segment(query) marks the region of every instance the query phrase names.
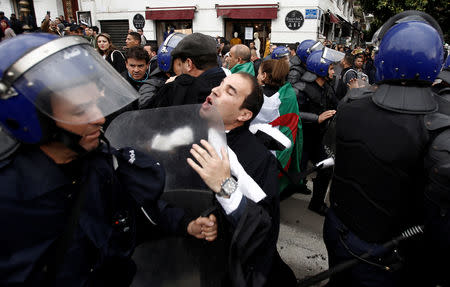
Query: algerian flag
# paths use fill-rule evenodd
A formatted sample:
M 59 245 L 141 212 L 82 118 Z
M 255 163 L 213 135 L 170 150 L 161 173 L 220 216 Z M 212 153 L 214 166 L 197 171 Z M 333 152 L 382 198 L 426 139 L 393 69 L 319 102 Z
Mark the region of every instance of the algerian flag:
M 294 90 L 289 82 L 288 82 L 278 90 L 279 91 L 270 97 L 264 96 L 264 102 L 262 107 L 256 118 L 252 122 L 252 124 L 261 123 L 270 123 L 273 127 L 277 127 L 282 133 L 290 139 L 292 143 L 291 147 L 284 150 L 274 152 L 278 160 L 285 171 L 296 173 L 300 172 L 300 166 L 303 140 L 302 127 L 299 115 L 299 110 L 296 95 Z M 282 192 L 290 182 L 287 178 L 280 173 L 280 192 Z

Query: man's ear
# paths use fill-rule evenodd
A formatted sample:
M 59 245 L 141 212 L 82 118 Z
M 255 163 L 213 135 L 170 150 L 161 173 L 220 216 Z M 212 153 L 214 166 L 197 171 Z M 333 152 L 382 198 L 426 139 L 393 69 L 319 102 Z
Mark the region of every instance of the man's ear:
M 191 59 L 189 58 L 187 58 L 185 62 L 183 64 L 187 66 L 187 70 L 190 71 L 193 69 L 193 63 Z
M 240 113 L 237 119 L 237 120 L 241 122 L 245 122 L 251 119 L 253 115 L 253 113 L 249 110 L 245 108 L 241 109 L 240 109 L 239 113 Z

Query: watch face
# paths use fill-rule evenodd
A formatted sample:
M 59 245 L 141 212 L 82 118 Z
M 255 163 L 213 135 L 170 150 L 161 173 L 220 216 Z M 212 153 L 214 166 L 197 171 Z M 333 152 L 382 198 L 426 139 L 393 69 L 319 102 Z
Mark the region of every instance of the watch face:
M 228 195 L 232 194 L 235 190 L 237 188 L 237 184 L 236 181 L 233 180 L 235 179 L 229 178 L 227 179 L 226 179 L 222 186 L 222 190 Z

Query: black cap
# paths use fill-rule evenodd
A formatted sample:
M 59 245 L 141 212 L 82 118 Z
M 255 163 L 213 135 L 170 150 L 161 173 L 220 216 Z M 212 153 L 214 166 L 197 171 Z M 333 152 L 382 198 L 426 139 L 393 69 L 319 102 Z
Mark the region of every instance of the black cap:
M 176 58 L 182 56 L 189 57 L 205 55 L 216 55 L 217 51 L 216 41 L 213 37 L 209 36 L 199 33 L 194 33 L 187 36 L 181 40 L 171 53 L 172 57 Z

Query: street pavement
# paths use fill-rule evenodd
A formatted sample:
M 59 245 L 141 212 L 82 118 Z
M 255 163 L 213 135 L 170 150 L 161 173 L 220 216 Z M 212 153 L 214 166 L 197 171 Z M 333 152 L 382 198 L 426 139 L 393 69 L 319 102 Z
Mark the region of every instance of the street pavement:
M 291 268 L 294 272 L 297 278 L 300 279 L 314 275 L 328 269 L 327 254 L 325 246 L 322 237 L 322 232 L 324 217 L 318 215 L 307 208 L 311 195 L 295 194 L 280 203 L 281 222 L 279 239 L 277 244 L 279 253 L 283 259 Z M 322 286 L 327 282 L 325 281 L 315 286 Z

